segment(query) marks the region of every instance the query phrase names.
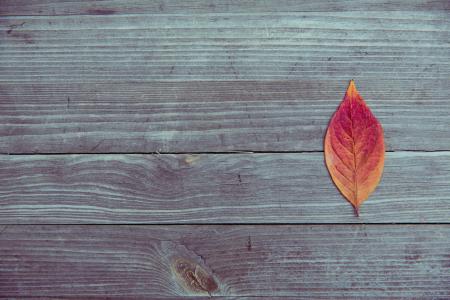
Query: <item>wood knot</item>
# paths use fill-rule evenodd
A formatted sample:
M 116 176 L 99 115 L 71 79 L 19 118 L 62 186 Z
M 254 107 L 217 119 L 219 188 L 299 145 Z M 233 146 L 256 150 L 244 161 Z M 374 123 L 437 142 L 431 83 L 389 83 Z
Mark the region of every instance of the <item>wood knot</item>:
M 184 161 L 186 165 L 193 165 L 196 161 L 200 159 L 200 156 L 198 155 L 187 155 L 186 157 L 185 155 Z
M 186 289 L 193 292 L 205 292 L 210 294 L 218 289 L 218 285 L 211 274 L 209 274 L 206 270 L 196 263 L 184 258 L 174 258 L 171 263 L 171 267 L 172 271 L 175 275 L 178 282 Z

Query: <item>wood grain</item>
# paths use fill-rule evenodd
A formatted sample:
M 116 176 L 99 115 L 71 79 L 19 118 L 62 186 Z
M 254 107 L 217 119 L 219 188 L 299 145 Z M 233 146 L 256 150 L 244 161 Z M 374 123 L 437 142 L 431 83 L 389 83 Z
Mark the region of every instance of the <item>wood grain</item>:
M 134 14 L 142 14 L 146 13 L 159 14 L 194 13 L 222 13 L 261 12 L 274 12 L 345 11 L 395 11 L 402 10 L 407 11 L 450 10 L 449 2 L 444 0 L 417 0 L 403 1 L 369 0 L 347 1 L 318 0 L 314 1 L 294 1 L 288 0 L 266 1 L 243 0 L 239 1 L 207 0 L 166 0 L 162 1 L 128 0 L 126 2 L 117 0 L 95 1 L 66 1 L 44 0 L 35 1 L 25 0 L 3 0 L 0 9 L 0 15 L 49 15 L 53 16 L 86 14 L 91 15 Z
M 0 17 L 0 153 L 60 153 L 219 152 L 239 150 L 260 151 L 322 151 L 323 134 L 330 116 L 341 100 L 349 79 L 355 78 L 359 89 L 385 128 L 388 150 L 449 150 L 450 126 L 449 78 L 450 72 L 449 30 L 450 26 L 448 11 L 398 12 L 300 12 L 293 11 L 275 13 L 247 12 L 219 13 L 152 14 L 134 15 L 30 16 Z M 89 5 L 83 2 L 60 2 L 58 8 L 67 5 Z M 33 2 L 33 5 L 53 5 L 53 2 Z M 426 5 L 438 7 L 440 2 L 430 2 Z
M 36 83 L 45 82 L 124 82 L 137 81 L 250 80 L 351 79 L 362 80 L 391 79 L 396 81 L 447 80 L 450 74 L 449 51 L 449 39 L 450 21 L 448 11 L 416 12 L 386 12 L 345 12 L 186 14 L 108 15 L 104 16 L 92 15 L 53 17 L 16 16 L 0 18 L 1 59 L 0 70 L 0 82 Z
M 0 84 L 0 153 L 108 153 L 201 152 L 250 151 L 322 151 L 324 134 L 330 119 L 343 97 L 348 80 L 311 80 L 303 79 L 298 81 L 162 82 L 103 84 L 47 83 Z M 376 80 L 358 80 L 358 87 L 370 107 L 382 124 L 385 132 L 386 148 L 390 150 L 448 150 L 450 138 L 450 95 L 447 80 Z
M 208 266 L 219 285 L 219 290 L 212 296 L 247 297 L 296 297 L 300 299 L 360 299 L 365 297 L 380 299 L 445 299 L 450 297 L 449 281 L 450 277 L 450 226 L 440 225 L 393 226 L 389 225 L 369 226 L 360 225 L 320 226 L 88 226 L 8 226 L 0 236 L 0 294 L 4 297 L 76 297 L 80 298 L 101 297 L 121 299 L 125 297 L 170 298 L 186 296 L 209 296 L 201 292 L 188 292 L 176 282 L 170 269 L 170 262 L 173 257 L 182 257 Z
M 0 153 L 26 155 L 0 155 L 0 299 L 211 299 L 206 290 L 216 299 L 450 299 L 450 262 L 450 117 L 450 2 L 442 0 L 274 1 L 164 0 L 158 1 L 0 0 Z M 343 96 L 348 80 L 353 79 L 384 128 L 388 152 L 384 176 L 378 189 L 361 208 L 361 218 L 354 218 L 351 207 L 334 188 L 323 162 L 323 136 L 329 120 Z M 270 152 L 234 154 L 241 151 Z M 338 223 L 368 223 L 363 225 Z
M 387 153 L 385 170 L 381 183 L 371 198 L 362 205 L 360 218 L 354 217 L 351 205 L 341 196 L 329 177 L 323 161 L 323 153 L 191 155 L 62 155 L 0 156 L 0 219 L 2 224 L 93 223 L 180 223 L 355 223 L 448 222 L 450 213 L 450 152 L 415 153 L 411 152 Z

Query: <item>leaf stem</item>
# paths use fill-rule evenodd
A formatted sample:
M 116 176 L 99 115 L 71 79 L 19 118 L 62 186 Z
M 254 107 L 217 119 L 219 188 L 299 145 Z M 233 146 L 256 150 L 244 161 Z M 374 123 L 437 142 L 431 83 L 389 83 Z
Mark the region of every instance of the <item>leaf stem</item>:
M 359 217 L 359 207 L 358 206 L 354 206 L 354 212 L 356 217 Z

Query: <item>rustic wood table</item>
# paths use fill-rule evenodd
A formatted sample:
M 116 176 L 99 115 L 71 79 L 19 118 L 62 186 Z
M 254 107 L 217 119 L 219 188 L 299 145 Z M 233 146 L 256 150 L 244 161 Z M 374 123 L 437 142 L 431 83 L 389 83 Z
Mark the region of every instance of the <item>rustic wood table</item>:
M 212 0 L 106 1 L 0 0 L 0 299 L 176 299 L 186 297 L 232 299 L 414 299 L 450 299 L 450 4 L 449 0 L 373 1 Z M 385 171 L 378 189 L 362 207 L 359 219 L 333 185 L 323 161 L 323 137 L 328 123 L 352 77 L 366 101 L 384 127 L 387 150 Z M 173 266 L 175 257 L 197 266 L 186 271 L 185 285 Z M 210 291 L 201 281 L 203 270 L 218 287 Z

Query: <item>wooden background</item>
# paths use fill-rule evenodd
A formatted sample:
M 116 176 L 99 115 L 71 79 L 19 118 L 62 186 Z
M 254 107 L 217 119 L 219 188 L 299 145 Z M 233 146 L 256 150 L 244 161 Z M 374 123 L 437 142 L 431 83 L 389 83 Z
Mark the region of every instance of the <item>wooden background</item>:
M 185 297 L 229 299 L 362 299 L 450 299 L 450 4 L 448 0 L 374 1 L 213 0 L 115 1 L 0 0 L 0 298 L 7 299 L 176 299 Z M 381 185 L 362 207 L 359 219 L 334 187 L 324 166 L 322 141 L 327 124 L 352 78 L 384 128 L 388 153 Z M 182 258 L 203 269 L 218 286 L 217 290 L 189 289 L 173 268 L 173 258 Z

